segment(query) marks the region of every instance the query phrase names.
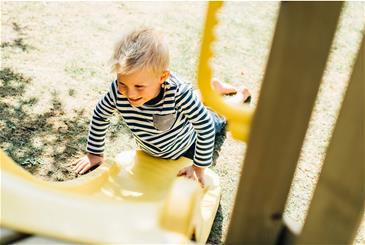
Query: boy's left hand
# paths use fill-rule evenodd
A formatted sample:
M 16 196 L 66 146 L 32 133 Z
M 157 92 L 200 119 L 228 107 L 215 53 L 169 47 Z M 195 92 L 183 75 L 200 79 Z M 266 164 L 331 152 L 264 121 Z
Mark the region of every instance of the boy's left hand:
M 203 188 L 204 186 L 204 170 L 206 169 L 193 165 L 191 166 L 189 166 L 182 169 L 177 173 L 177 176 L 184 176 L 190 179 L 192 179 L 199 182 Z

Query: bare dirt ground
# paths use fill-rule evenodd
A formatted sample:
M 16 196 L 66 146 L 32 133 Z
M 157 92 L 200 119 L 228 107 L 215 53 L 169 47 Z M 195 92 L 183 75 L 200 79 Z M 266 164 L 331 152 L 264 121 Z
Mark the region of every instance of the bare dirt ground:
M 195 85 L 201 34 L 206 4 L 202 2 L 149 3 L 133 2 L 1 2 L 1 59 L 0 82 L 0 147 L 19 164 L 40 178 L 51 181 L 62 181 L 78 177 L 70 168 L 70 162 L 84 154 L 89 121 L 94 106 L 114 78 L 108 63 L 113 46 L 122 33 L 140 25 L 154 26 L 165 32 L 169 40 L 171 55 L 171 69 Z M 318 178 L 333 127 L 346 87 L 353 60 L 365 25 L 364 2 L 346 2 L 318 96 L 292 187 L 285 214 L 299 223 L 303 223 L 313 190 Z M 250 2 L 227 2 L 220 14 L 220 24 L 217 30 L 219 39 L 215 46 L 216 56 L 212 63 L 216 76 L 233 85 L 245 84 L 253 93 L 252 107 L 257 102 L 277 16 L 278 3 Z M 223 242 L 228 226 L 236 189 L 246 148 L 245 144 L 237 141 L 228 134 L 213 169 L 221 176 L 223 192 L 220 207 L 209 239 L 209 243 L 218 244 Z M 112 157 L 118 152 L 135 148 L 136 144 L 117 114 L 112 120 L 106 144 L 106 155 Z M 365 225 L 360 228 L 356 241 L 359 245 L 365 243 Z

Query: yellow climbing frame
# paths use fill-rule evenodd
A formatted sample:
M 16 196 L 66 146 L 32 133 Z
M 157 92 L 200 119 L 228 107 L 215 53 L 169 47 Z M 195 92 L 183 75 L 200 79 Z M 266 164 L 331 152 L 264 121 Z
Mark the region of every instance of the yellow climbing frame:
M 51 237 L 75 242 L 92 243 L 187 243 L 194 232 L 198 243 L 206 243 L 218 206 L 221 193 L 218 176 L 208 168 L 206 172 L 206 186 L 203 190 L 196 182 L 182 177 L 176 177 L 177 172 L 182 168 L 192 164 L 191 159 L 183 158 L 176 160 L 163 160 L 149 156 L 141 151 L 123 152 L 114 159 L 105 162 L 95 170 L 74 180 L 62 182 L 47 182 L 36 178 L 20 167 L 0 150 L 1 172 L 1 226 L 23 232 Z
M 177 160 L 163 160 L 151 157 L 139 151 L 124 152 L 118 155 L 115 159 L 106 161 L 94 171 L 74 180 L 56 183 L 43 181 L 33 176 L 19 166 L 0 149 L 1 177 L 1 226 L 23 232 L 82 243 L 188 243 L 194 232 L 197 243 L 205 243 L 209 235 L 218 206 L 221 192 L 218 176 L 210 169 L 206 170 L 206 186 L 203 190 L 196 182 L 182 178 L 177 178 L 176 174 L 181 168 L 192 164 L 191 160 L 184 158 Z M 208 61 L 212 54 L 210 47 L 214 39 L 213 29 L 216 24 L 216 12 L 222 6 L 222 2 L 209 2 L 198 73 L 198 83 L 205 103 L 228 120 L 229 129 L 234 137 L 243 140 L 247 138 L 249 125 L 252 112 L 246 107 L 232 107 L 226 104 L 210 87 L 211 71 Z
M 210 83 L 212 76 L 212 70 L 209 63 L 214 54 L 212 50 L 212 45 L 216 39 L 214 31 L 217 24 L 218 24 L 217 13 L 223 5 L 223 2 L 209 2 L 208 7 L 204 31 L 200 54 L 200 60 L 198 68 L 198 84 L 205 104 L 213 109 L 213 110 L 227 119 L 228 130 L 231 132 L 233 137 L 243 141 L 247 141 L 249 132 L 249 128 L 251 121 L 253 110 L 246 105 L 235 105 L 235 106 L 227 104 L 220 95 L 211 88 Z

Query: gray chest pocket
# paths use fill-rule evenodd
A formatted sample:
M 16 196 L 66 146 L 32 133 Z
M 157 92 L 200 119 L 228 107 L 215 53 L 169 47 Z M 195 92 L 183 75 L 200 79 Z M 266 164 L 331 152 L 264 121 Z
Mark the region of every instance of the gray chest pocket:
M 160 115 L 153 115 L 153 120 L 154 126 L 157 130 L 161 131 L 164 131 L 170 129 L 173 125 L 176 119 L 176 113 L 172 113 L 174 114 Z

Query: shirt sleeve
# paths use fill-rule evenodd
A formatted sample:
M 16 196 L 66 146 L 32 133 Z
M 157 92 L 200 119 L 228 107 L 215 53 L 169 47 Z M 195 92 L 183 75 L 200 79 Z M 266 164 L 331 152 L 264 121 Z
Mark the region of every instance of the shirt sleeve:
M 98 155 L 102 155 L 104 151 L 105 140 L 106 132 L 109 127 L 110 123 L 110 118 L 116 109 L 117 86 L 115 80 L 111 86 L 110 90 L 99 100 L 93 112 L 92 119 L 89 126 L 89 130 L 87 144 L 87 152 Z
M 215 139 L 215 130 L 213 121 L 210 114 L 207 109 L 193 91 L 191 87 L 183 90 L 176 100 L 176 108 L 187 117 L 197 134 L 197 139 L 195 149 L 194 161 L 194 165 L 201 167 L 207 167 L 211 165 Z

